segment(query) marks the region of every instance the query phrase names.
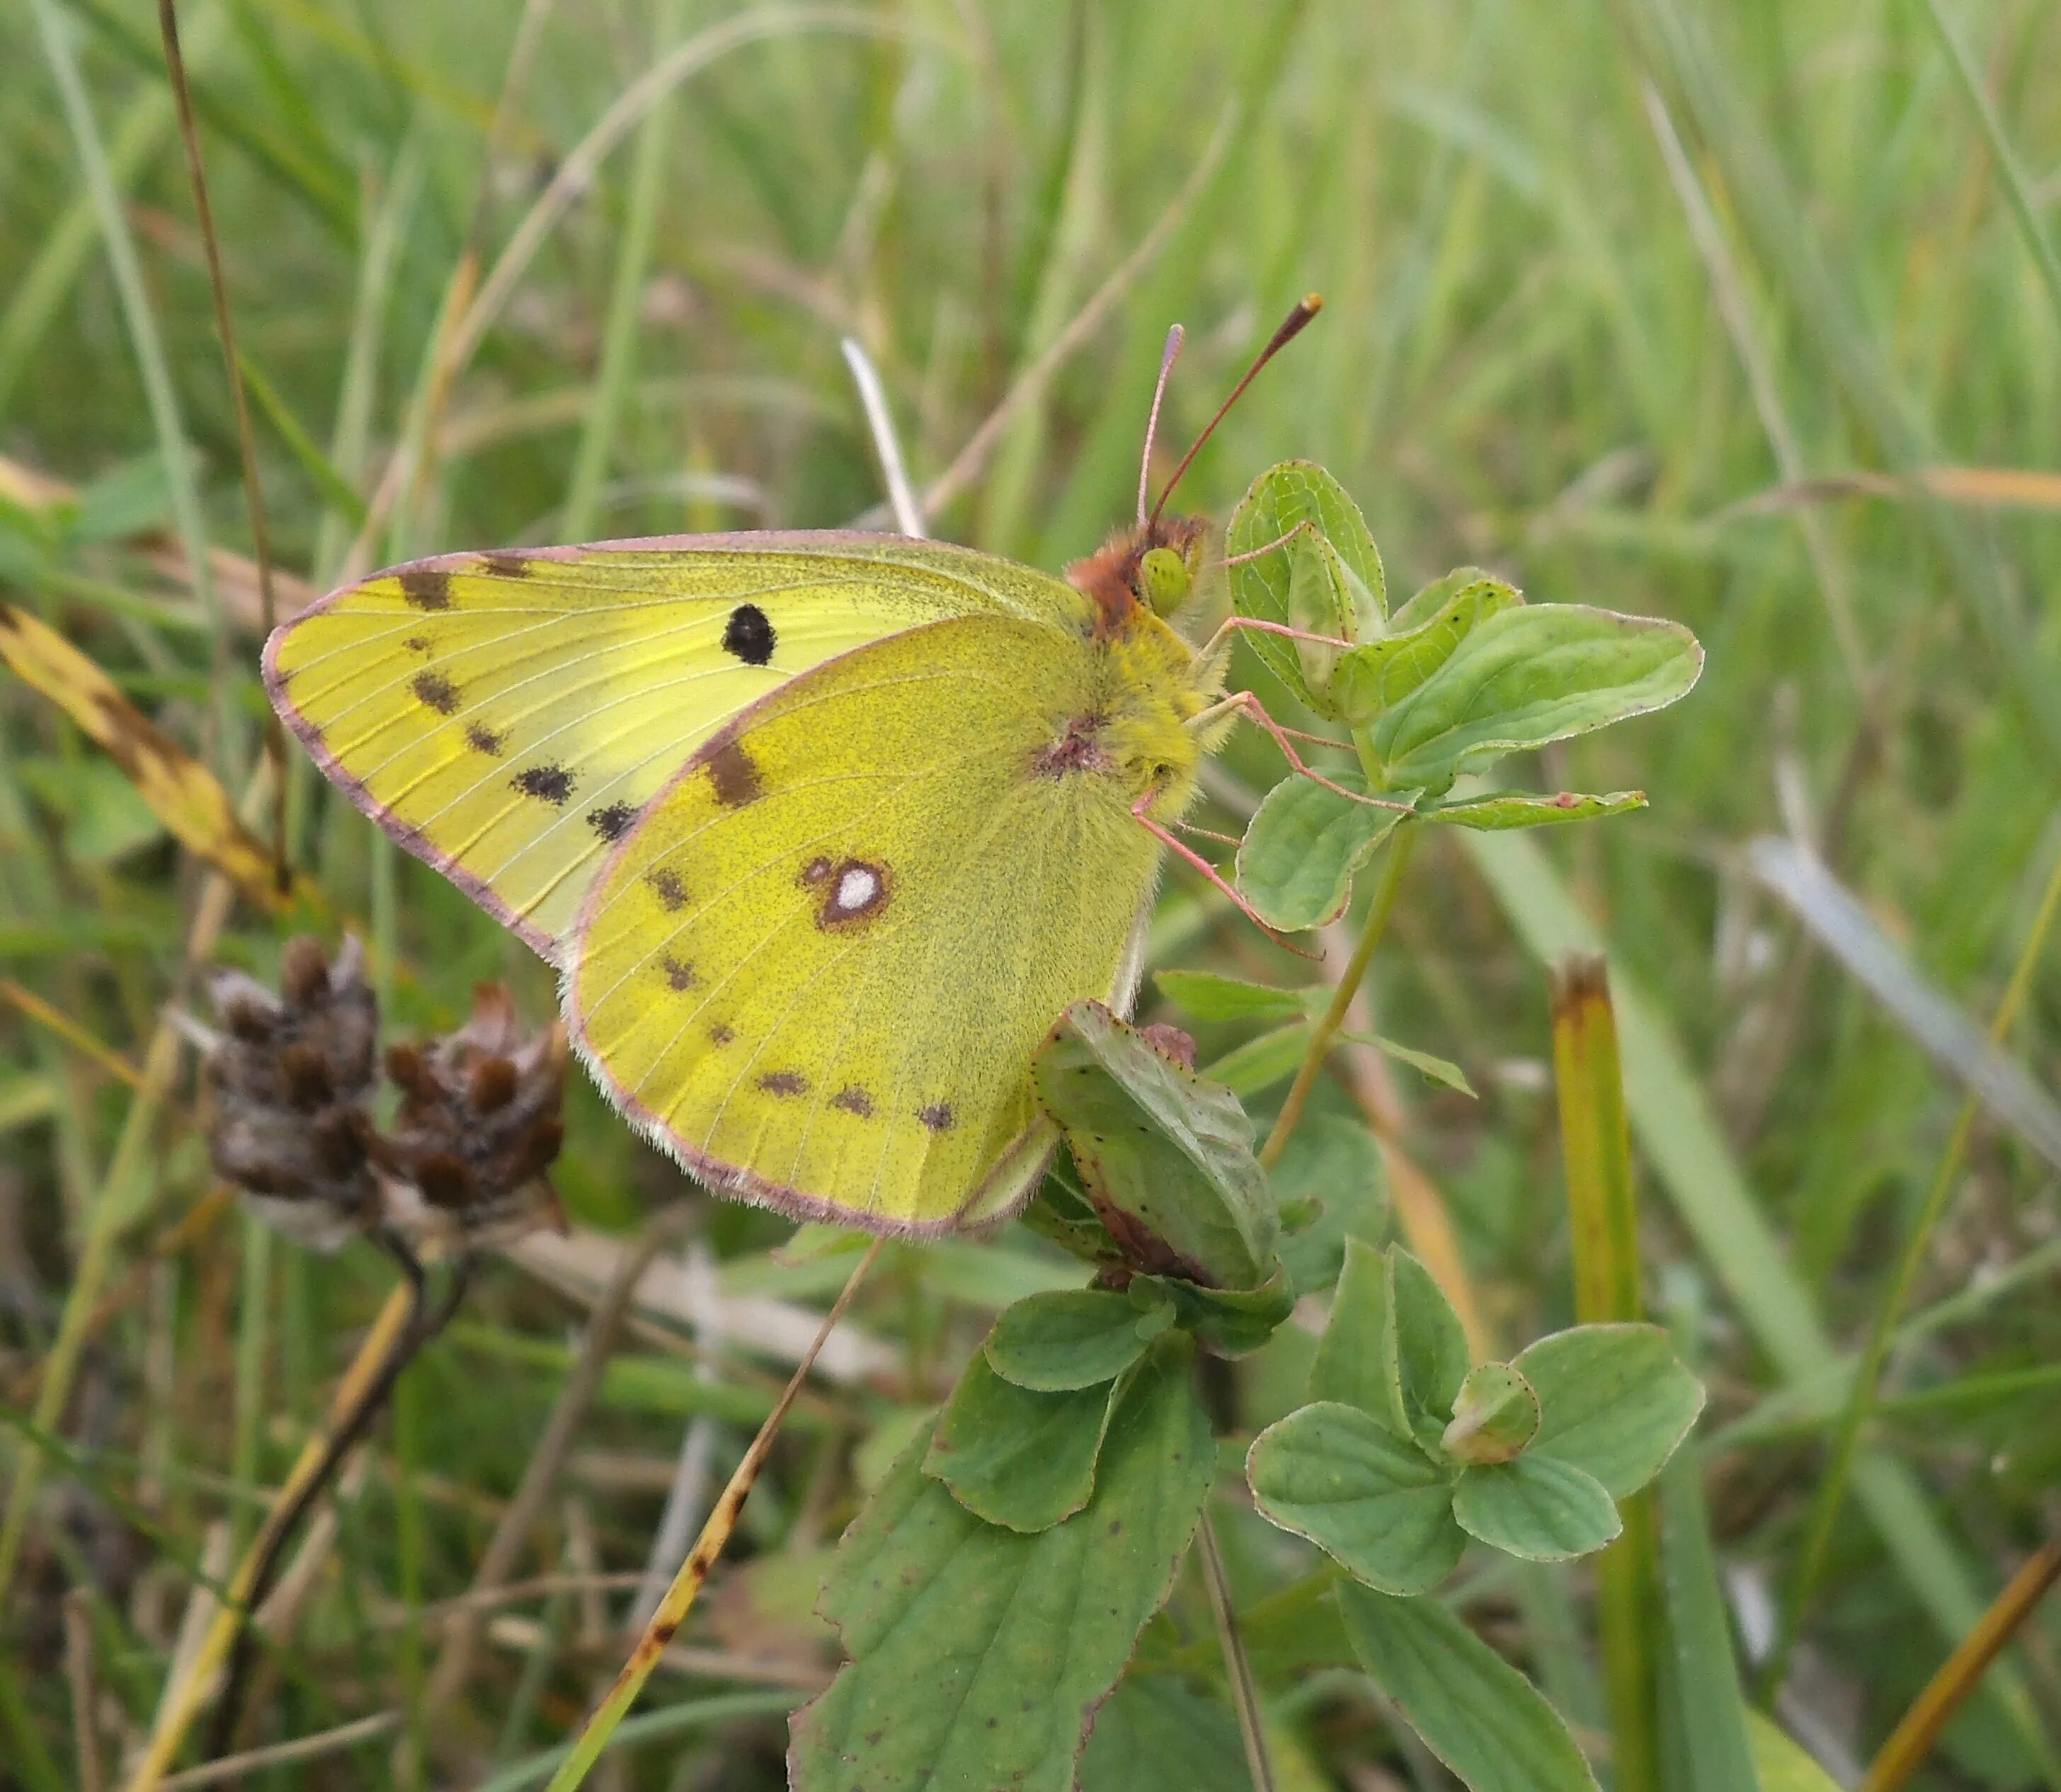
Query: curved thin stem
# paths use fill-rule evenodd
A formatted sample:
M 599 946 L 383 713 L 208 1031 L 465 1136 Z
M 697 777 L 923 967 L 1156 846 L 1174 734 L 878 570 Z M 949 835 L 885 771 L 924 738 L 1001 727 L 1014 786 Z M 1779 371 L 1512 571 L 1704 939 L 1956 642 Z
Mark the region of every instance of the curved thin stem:
M 1211 1521 L 1206 1510 L 1201 1518 L 1197 1534 L 1198 1550 L 1223 1650 L 1226 1674 L 1231 1691 L 1255 1792 L 1275 1792 L 1275 1782 L 1257 1690 L 1241 1634 L 1237 1626 L 1227 1576 Z
M 1358 946 L 1339 979 L 1331 1003 L 1312 1030 L 1310 1045 L 1273 1127 L 1259 1154 L 1261 1163 L 1270 1169 L 1278 1160 L 1305 1108 L 1315 1082 L 1345 1023 L 1352 1003 L 1389 922 L 1418 832 L 1418 826 L 1407 818 L 1398 823 L 1390 838 L 1387 858 Z
M 772 1410 L 762 1424 L 712 1509 L 697 1541 L 646 1624 L 609 1692 L 586 1722 L 546 1788 L 546 1792 L 574 1792 L 609 1743 L 698 1596 L 715 1562 L 726 1544 L 780 1429 L 821 1348 L 840 1319 L 885 1243 L 877 1237 L 854 1268 Z

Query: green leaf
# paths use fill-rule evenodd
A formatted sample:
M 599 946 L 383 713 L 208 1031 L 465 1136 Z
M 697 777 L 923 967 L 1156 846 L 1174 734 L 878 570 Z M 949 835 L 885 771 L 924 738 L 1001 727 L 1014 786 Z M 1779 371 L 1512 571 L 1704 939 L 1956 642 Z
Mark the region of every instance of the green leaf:
M 1311 994 L 1307 990 L 1282 989 L 1205 972 L 1168 969 L 1158 973 L 1155 979 L 1162 993 L 1199 1020 L 1215 1021 L 1249 1018 L 1299 1018 L 1307 1015 Z
M 1366 1046 L 1412 1068 L 1430 1079 L 1474 1098 L 1476 1094 L 1463 1072 L 1452 1062 L 1417 1050 L 1378 1034 L 1347 1033 L 1339 1036 L 1347 1042 Z
M 1455 1404 L 1453 1419 L 1442 1436 L 1442 1446 L 1450 1455 L 1471 1465 L 1491 1466 L 1510 1462 L 1523 1453 L 1539 1427 L 1540 1400 L 1523 1375 L 1507 1364 L 1489 1363 L 1477 1366 L 1467 1377 Z
M 1381 1422 L 1355 1406 L 1321 1401 L 1299 1409 L 1259 1434 L 1247 1454 L 1247 1476 L 1258 1509 L 1275 1525 L 1316 1543 L 1355 1577 L 1385 1591 L 1407 1596 L 1427 1592 L 1446 1578 L 1462 1556 L 1467 1540 L 1452 1514 L 1452 1486 L 1445 1472 Z
M 1392 1294 L 1392 1267 L 1387 1254 L 1356 1238 L 1345 1242 L 1343 1265 L 1329 1318 L 1312 1366 L 1307 1389 L 1311 1401 L 1343 1402 L 1368 1414 L 1403 1438 L 1412 1434 L 1403 1401 Z
M 1177 1278 L 1143 1275 L 1134 1278 L 1129 1292 L 1134 1302 L 1171 1304 L 1179 1324 L 1218 1354 L 1231 1358 L 1249 1354 L 1266 1342 L 1292 1313 L 1296 1296 L 1287 1270 L 1277 1262 L 1267 1280 L 1255 1289 L 1236 1290 L 1214 1289 Z
M 1702 668 L 1702 650 L 1688 630 L 1672 622 L 1624 616 L 1584 606 L 1546 605 L 1503 609 L 1481 622 L 1431 679 L 1378 720 L 1371 742 L 1393 786 L 1440 786 L 1455 774 L 1511 751 L 1526 750 L 1670 704 L 1691 689 Z
M 1288 598 L 1289 624 L 1306 634 L 1328 637 L 1328 642 L 1295 638 L 1291 641 L 1306 689 L 1319 713 L 1331 717 L 1339 714 L 1330 689 L 1342 649 L 1328 642 L 1355 639 L 1359 614 L 1349 587 L 1349 576 L 1336 550 L 1321 533 L 1307 526 L 1287 546 L 1291 566 Z
M 1284 1236 L 1278 1249 L 1299 1296 L 1320 1291 L 1339 1280 L 1349 1239 L 1357 1238 L 1371 1246 L 1381 1234 L 1388 1207 L 1386 1170 L 1379 1146 L 1367 1126 L 1336 1114 L 1306 1115 L 1271 1174 L 1278 1204 L 1284 1213 L 1293 1201 L 1315 1198 L 1323 1210 L 1312 1226 Z
M 78 865 L 106 866 L 165 837 L 166 829 L 128 774 L 110 760 L 96 756 L 69 762 L 55 759 L 25 759 L 17 764 L 21 779 L 58 823 L 67 856 Z
M 1264 921 L 1287 931 L 1323 926 L 1344 912 L 1354 874 L 1366 864 L 1400 818 L 1399 811 L 1356 802 L 1299 774 L 1282 781 L 1263 798 L 1247 827 L 1235 862 L 1238 887 Z M 1356 773 L 1343 770 L 1329 775 L 1348 790 L 1366 791 L 1366 782 Z
M 1839 1785 L 1822 1766 L 1778 1726 L 1759 1712 L 1750 1710 L 1745 1713 L 1749 1746 L 1760 1792 L 1839 1792 Z
M 1616 814 L 1645 808 L 1648 800 L 1643 791 L 1623 791 L 1598 794 L 1564 792 L 1548 796 L 1521 792 L 1491 793 L 1424 808 L 1419 812 L 1426 821 L 1487 831 L 1531 828 Z
M 1115 1393 L 1105 1384 L 1058 1392 L 1035 1392 L 1003 1379 L 981 1353 L 970 1360 L 941 1417 L 922 1466 L 926 1474 L 944 1483 L 966 1510 L 990 1523 L 1022 1532 L 1042 1532 L 1084 1507 L 1092 1494 L 1099 1455 Z
M 1367 1673 L 1435 1755 L 1474 1792 L 1598 1792 L 1595 1779 L 1563 1723 L 1537 1690 L 1435 1600 L 1390 1598 L 1360 1587 L 1342 1584 L 1338 1594 L 1347 1630 Z
M 1159 1341 L 1126 1385 L 1109 1427 L 1093 1501 L 1067 1522 L 1031 1535 L 983 1524 L 920 1470 L 918 1450 L 906 1451 L 844 1536 L 821 1602 L 852 1658 L 827 1690 L 794 1719 L 790 1766 L 794 1792 L 908 1792 L 915 1786 L 1007 1786 L 1014 1792 L 1069 1792 L 1087 1725 L 1134 1650 L 1139 1631 L 1165 1598 L 1198 1522 L 1215 1464 L 1208 1419 L 1193 1388 L 1192 1346 L 1172 1333 Z
M 1212 1286 L 1251 1289 L 1272 1273 L 1278 1220 L 1267 1181 L 1253 1152 L 1251 1125 L 1233 1093 L 1175 1065 L 1099 1002 L 1079 1002 L 1063 1016 L 1033 1061 L 1038 1098 L 1063 1130 L 1087 1190 L 1103 1222 L 1137 1262 Z
M 1379 631 L 1386 613 L 1386 586 L 1380 558 L 1359 507 L 1329 473 L 1311 462 L 1290 460 L 1260 474 L 1234 511 L 1225 537 L 1227 558 L 1278 546 L 1231 569 L 1233 606 L 1241 615 L 1289 624 L 1296 541 L 1283 542 L 1282 538 L 1307 525 L 1321 533 L 1348 578 L 1346 590 L 1356 614 L 1337 633 L 1356 641 Z M 1288 687 L 1322 711 L 1323 701 L 1309 690 L 1295 642 L 1258 631 L 1247 631 L 1247 644 Z
M 1460 1474 L 1453 1499 L 1454 1516 L 1465 1530 L 1480 1540 L 1511 1555 L 1536 1561 L 1562 1560 L 1591 1553 L 1615 1538 L 1623 1526 L 1609 1493 L 1591 1476 L 1566 1462 L 1527 1454 L 1495 1466 L 1466 1467 Z
M 1677 1358 L 1666 1330 L 1649 1324 L 1580 1326 L 1542 1338 L 1519 1354 L 1514 1365 L 1531 1384 L 1541 1402 L 1542 1421 L 1531 1452 L 1581 1468 L 1620 1500 L 1647 1483 L 1687 1434 L 1703 1406 L 1704 1393 L 1700 1382 Z
M 998 1375 L 1019 1387 L 1041 1391 L 1070 1390 L 1095 1386 L 1115 1378 L 1143 1354 L 1147 1340 L 1139 1333 L 1139 1312 L 1126 1294 L 1100 1290 L 1081 1289 L 1040 1293 L 1017 1302 L 1001 1314 L 983 1346 L 987 1361 Z
M 1398 1247 L 1391 1247 L 1392 1294 L 1395 1310 L 1399 1369 L 1403 1394 L 1412 1418 L 1434 1420 L 1441 1429 L 1451 1418 L 1454 1405 L 1472 1362 L 1463 1323 L 1429 1271 L 1415 1257 Z
M 1415 597 L 1395 619 L 1389 636 L 1365 643 L 1340 657 L 1329 683 L 1335 713 L 1355 726 L 1365 726 L 1415 691 L 1442 669 L 1471 631 L 1490 615 L 1523 603 L 1519 594 L 1503 581 L 1479 573 L 1450 576 Z M 1420 611 L 1417 606 L 1435 595 L 1437 601 Z
M 1309 1022 L 1299 1021 L 1261 1034 L 1232 1049 L 1204 1067 L 1200 1074 L 1225 1086 L 1242 1098 L 1254 1095 L 1293 1074 L 1307 1054 L 1311 1030 Z
M 1026 1229 L 1055 1243 L 1075 1257 L 1090 1263 L 1116 1262 L 1122 1254 L 1079 1184 L 1072 1161 L 1063 1153 L 1056 1158 L 1021 1219 Z
M 1695 1463 L 1685 1456 L 1675 1461 L 1660 1476 L 1662 1601 L 1670 1647 L 1661 1663 L 1662 1696 L 1674 1722 L 1662 1724 L 1663 1734 L 1672 1735 L 1677 1761 L 1668 1782 L 1687 1792 L 1728 1792 L 1755 1785 L 1755 1763 L 1745 1723 L 1746 1707 Z
M 79 492 L 66 534 L 74 544 L 94 543 L 121 540 L 166 524 L 172 516 L 172 484 L 163 455 L 153 453 L 121 462 L 94 479 Z
M 1079 1792 L 1251 1792 L 1241 1738 L 1235 1718 L 1223 1704 L 1199 1695 L 1177 1678 L 1157 1674 L 1126 1680 L 1098 1714 L 1080 1766 Z

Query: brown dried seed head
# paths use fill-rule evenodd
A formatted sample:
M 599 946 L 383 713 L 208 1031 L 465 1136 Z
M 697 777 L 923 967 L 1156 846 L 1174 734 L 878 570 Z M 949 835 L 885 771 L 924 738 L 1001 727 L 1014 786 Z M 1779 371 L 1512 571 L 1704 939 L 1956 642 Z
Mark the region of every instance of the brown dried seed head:
M 480 1058 L 472 1067 L 469 1080 L 468 1100 L 475 1114 L 490 1114 L 507 1106 L 518 1094 L 518 1076 L 515 1064 L 505 1056 Z

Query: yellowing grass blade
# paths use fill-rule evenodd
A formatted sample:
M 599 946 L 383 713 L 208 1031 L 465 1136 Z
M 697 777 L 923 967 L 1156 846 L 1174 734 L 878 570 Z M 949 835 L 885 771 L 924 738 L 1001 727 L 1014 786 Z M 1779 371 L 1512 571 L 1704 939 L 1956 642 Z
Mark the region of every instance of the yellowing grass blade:
M 186 849 L 226 874 L 251 901 L 269 909 L 278 906 L 280 899 L 267 850 L 238 818 L 232 802 L 215 778 L 137 710 L 96 663 L 31 614 L 0 602 L 0 657 L 26 682 L 58 704 L 79 727 L 114 758 L 155 814 Z

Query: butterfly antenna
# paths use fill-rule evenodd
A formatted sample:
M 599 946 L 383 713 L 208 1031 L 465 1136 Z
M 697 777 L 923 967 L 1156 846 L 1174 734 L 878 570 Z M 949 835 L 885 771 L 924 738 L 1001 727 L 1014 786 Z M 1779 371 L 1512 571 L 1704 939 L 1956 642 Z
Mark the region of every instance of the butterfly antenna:
M 1183 457 L 1167 483 L 1147 522 L 1156 523 L 1172 492 L 1226 414 L 1266 364 L 1313 320 L 1323 306 L 1321 296 L 1312 292 L 1299 300 L 1266 344 Z
M 1140 527 L 1147 526 L 1150 473 L 1163 401 L 1172 368 L 1182 348 L 1185 334 L 1183 326 L 1176 322 L 1169 330 L 1153 397 L 1145 438 L 1139 475 L 1137 513 Z

